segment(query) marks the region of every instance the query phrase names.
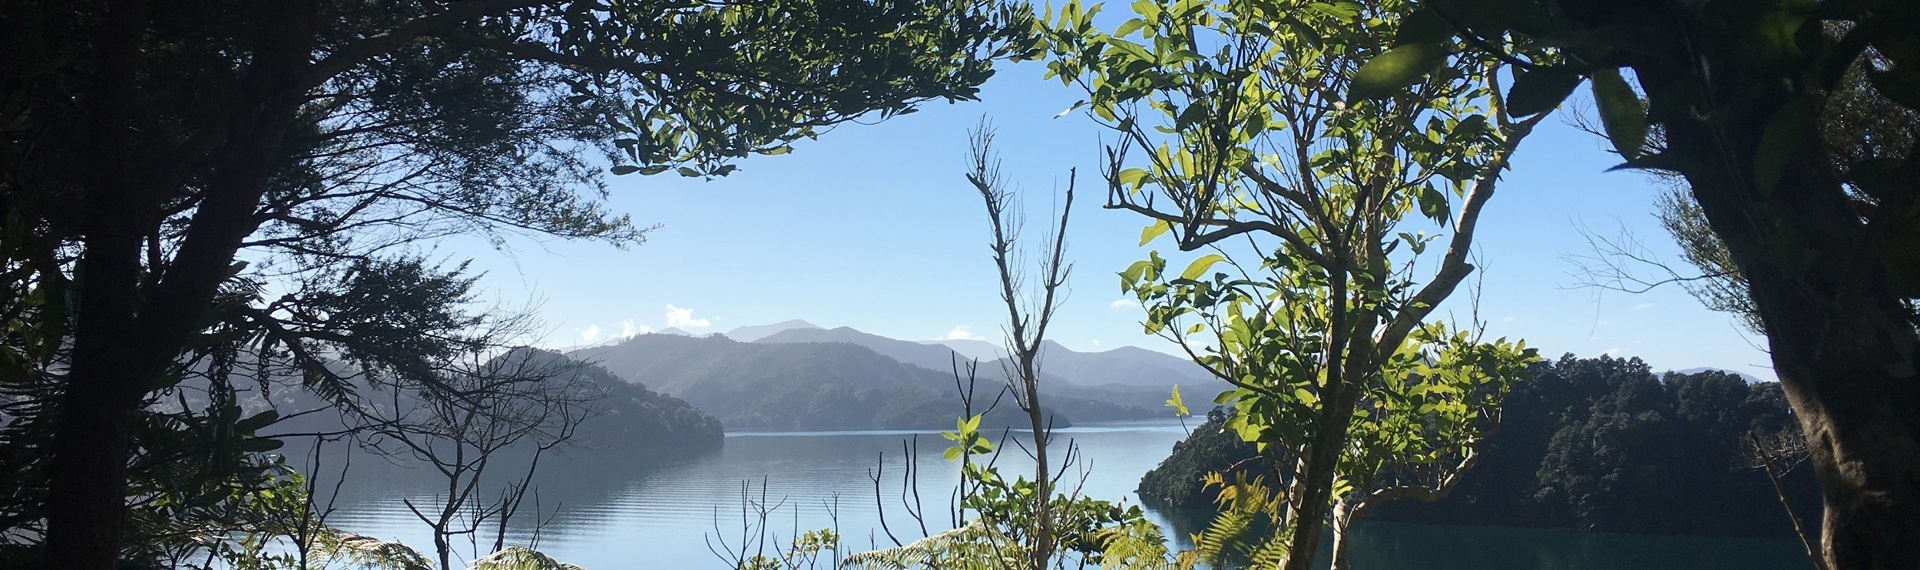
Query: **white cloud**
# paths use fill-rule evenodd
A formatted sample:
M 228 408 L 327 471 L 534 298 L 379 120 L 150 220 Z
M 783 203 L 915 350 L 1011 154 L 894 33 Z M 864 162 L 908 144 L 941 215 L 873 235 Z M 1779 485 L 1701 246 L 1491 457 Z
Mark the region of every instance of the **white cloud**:
M 973 334 L 968 326 L 957 326 L 937 340 L 982 340 L 982 337 Z
M 1091 339 L 1090 342 L 1091 346 L 1097 348 L 1102 346 L 1102 342 L 1098 339 Z
M 621 322 L 622 330 L 621 334 L 622 338 L 629 338 L 641 334 L 648 334 L 653 332 L 652 327 L 645 325 L 640 325 L 636 326 L 633 320 L 629 319 Z
M 1639 311 L 1640 310 L 1645 310 L 1654 307 L 1654 303 L 1642 303 L 1633 307 L 1633 310 Z
M 1514 316 L 1506 316 L 1500 319 L 1501 322 L 1512 322 L 1516 320 Z
M 1135 300 L 1126 298 L 1122 298 L 1112 301 L 1108 306 L 1113 309 L 1122 309 L 1134 306 L 1137 304 Z
M 1615 347 L 1603 351 L 1603 354 L 1608 356 L 1619 357 L 1623 352 L 1622 348 Z
M 592 342 L 599 338 L 602 331 L 598 325 L 589 325 L 587 328 L 579 332 L 579 336 L 583 342 Z
M 693 317 L 693 308 L 680 308 L 669 304 L 665 314 L 666 322 L 669 327 L 682 328 L 705 328 L 711 326 L 708 319 L 697 319 Z

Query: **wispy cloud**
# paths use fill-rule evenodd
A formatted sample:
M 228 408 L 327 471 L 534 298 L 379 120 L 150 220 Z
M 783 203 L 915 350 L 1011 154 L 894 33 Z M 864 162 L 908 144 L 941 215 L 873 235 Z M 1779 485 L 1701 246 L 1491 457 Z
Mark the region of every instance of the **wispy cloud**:
M 937 340 L 982 340 L 980 336 L 973 334 L 968 326 L 957 326 Z
M 1135 300 L 1126 298 L 1120 298 L 1109 303 L 1109 307 L 1113 309 L 1122 309 L 1135 306 L 1138 304 Z
M 1609 356 L 1618 357 L 1623 354 L 1623 349 L 1616 347 L 1614 348 L 1610 348 L 1604 351 L 1603 350 L 1603 354 Z
M 579 336 L 583 342 L 592 342 L 596 340 L 600 337 L 602 330 L 598 325 L 590 325 L 585 329 L 580 331 Z
M 1516 320 L 1515 316 L 1505 316 L 1500 319 L 1501 322 L 1512 322 Z
M 1102 342 L 1098 339 L 1090 339 L 1090 343 L 1092 347 L 1098 348 L 1102 346 Z
M 648 334 L 653 332 L 652 327 L 645 325 L 636 325 L 634 321 L 630 319 L 621 322 L 622 330 L 621 334 L 622 338 L 629 338 L 641 334 Z
M 709 320 L 702 318 L 693 318 L 693 308 L 682 308 L 669 304 L 665 313 L 666 324 L 670 327 L 688 329 L 706 328 L 710 326 Z
M 1654 307 L 1654 304 L 1649 302 L 1650 303 L 1642 303 L 1634 306 L 1633 310 L 1637 311 L 1649 309 Z

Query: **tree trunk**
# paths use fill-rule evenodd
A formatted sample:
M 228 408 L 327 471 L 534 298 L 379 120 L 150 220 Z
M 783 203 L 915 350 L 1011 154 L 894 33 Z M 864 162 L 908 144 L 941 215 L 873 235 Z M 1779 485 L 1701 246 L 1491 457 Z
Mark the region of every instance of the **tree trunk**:
M 1686 173 L 1694 195 L 1747 278 L 1754 304 L 1767 331 L 1774 366 L 1807 438 L 1825 504 L 1822 533 L 1822 552 L 1831 570 L 1920 569 L 1920 377 L 1915 376 L 1920 343 L 1912 307 L 1892 288 L 1880 246 L 1916 237 L 1894 234 L 1877 225 L 1862 222 L 1817 141 L 1806 141 L 1793 152 L 1783 177 L 1774 189 L 1756 189 L 1751 172 L 1753 148 L 1740 149 L 1732 168 L 1698 168 Z M 1737 118 L 1750 132 L 1729 134 L 1695 122 L 1668 126 L 1668 151 L 1686 157 L 1723 157 L 1721 140 L 1757 140 L 1771 115 L 1757 110 L 1752 116 Z M 1912 204 L 1881 203 L 1880 208 L 1905 208 Z
M 135 363 L 134 355 L 146 348 L 131 332 L 139 280 L 140 223 L 146 213 L 134 181 L 132 102 L 136 99 L 135 79 L 139 65 L 139 33 L 146 17 L 143 1 L 94 6 L 101 19 L 92 39 L 97 51 L 90 83 L 82 96 L 90 145 L 102 164 L 86 174 L 82 229 L 86 245 L 76 272 L 86 276 L 77 282 L 79 299 L 72 356 L 53 436 L 49 491 L 44 508 L 47 518 L 44 565 L 50 569 L 109 570 L 118 564 L 124 514 L 124 497 L 134 421 L 142 392 L 142 380 L 152 377 Z
M 1332 510 L 1332 487 L 1341 453 L 1347 440 L 1358 389 L 1351 385 L 1342 385 L 1324 404 L 1321 430 L 1317 432 L 1311 448 L 1305 476 L 1305 492 L 1298 511 L 1289 516 L 1295 526 L 1285 570 L 1311 570 L 1325 522 Z
M 52 479 L 47 502 L 46 567 L 50 569 L 105 570 L 117 567 L 125 508 L 124 501 L 133 422 L 138 409 L 139 394 L 123 387 L 127 377 L 95 367 L 85 372 L 76 370 L 64 396 L 54 444 L 50 475 Z
M 1031 407 L 1029 414 L 1035 448 L 1036 474 L 1034 549 L 1032 553 L 1031 568 L 1035 570 L 1045 570 L 1051 561 L 1054 544 L 1054 522 L 1051 507 L 1051 496 L 1052 492 L 1047 451 L 1048 440 L 1046 428 L 1039 405 L 1037 391 L 1029 390 L 1028 396 Z
M 1332 527 L 1332 535 L 1331 570 L 1350 570 L 1350 564 L 1348 556 L 1348 541 L 1351 524 L 1358 518 L 1362 510 L 1359 506 L 1348 505 L 1345 501 L 1341 501 L 1335 508 L 1335 515 Z
M 100 56 L 89 98 L 89 134 L 104 165 L 88 175 L 83 227 L 84 252 L 78 266 L 79 299 L 71 361 L 54 436 L 44 561 L 47 568 L 63 570 L 110 570 L 117 567 L 123 532 L 128 463 L 133 453 L 133 430 L 144 395 L 153 389 L 178 357 L 228 272 L 241 241 L 258 226 L 253 216 L 271 171 L 279 165 L 280 144 L 301 100 L 303 77 L 311 55 L 316 12 L 310 2 L 287 1 L 264 4 L 250 14 L 258 43 L 244 88 L 234 99 L 236 121 L 225 139 L 212 176 L 180 248 L 167 267 L 143 267 L 140 257 L 146 233 L 156 231 L 158 202 L 183 190 L 145 186 L 132 151 L 159 152 L 133 143 L 142 126 L 131 112 L 139 100 L 136 83 L 146 23 L 145 2 L 105 3 L 98 44 Z M 163 279 L 143 287 L 143 275 L 164 272 Z
M 1885 311 L 1873 311 L 1870 304 L 1837 300 L 1829 311 L 1813 310 L 1811 304 L 1783 307 L 1771 312 L 1795 314 L 1769 317 L 1769 331 L 1775 330 L 1773 322 L 1824 321 L 1838 325 L 1827 331 L 1823 342 L 1809 337 L 1820 335 L 1814 330 L 1785 330 L 1772 336 L 1775 366 L 1810 444 L 1813 466 L 1823 489 L 1824 507 L 1821 549 L 1829 567 L 1836 570 L 1920 569 L 1920 436 L 1920 380 L 1913 375 L 1915 346 L 1910 333 L 1900 340 Z

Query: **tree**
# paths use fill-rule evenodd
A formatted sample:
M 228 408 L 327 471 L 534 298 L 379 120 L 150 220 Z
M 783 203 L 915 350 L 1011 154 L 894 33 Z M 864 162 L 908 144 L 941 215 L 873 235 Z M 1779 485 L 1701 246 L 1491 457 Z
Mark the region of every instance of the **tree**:
M 462 336 L 477 323 L 417 318 L 352 292 L 399 293 L 407 244 L 452 234 L 536 234 L 634 245 L 644 232 L 599 205 L 597 158 L 615 161 L 614 172 L 725 175 L 736 157 L 787 152 L 789 142 L 859 116 L 904 114 L 926 99 L 971 99 L 996 58 L 1019 54 L 1026 8 L 984 1 L 572 2 L 556 0 L 369 2 L 308 0 L 270 3 L 21 2 L 0 13 L 0 186 L 4 189 L 8 328 L 7 378 L 51 378 L 58 391 L 45 502 L 45 563 L 50 567 L 99 570 L 113 566 L 122 537 L 128 459 L 135 454 L 134 424 L 145 396 L 172 383 L 182 363 L 216 345 L 238 345 L 308 372 L 308 386 L 350 409 L 351 390 L 319 372 L 321 355 L 342 354 L 371 374 L 433 387 L 431 369 L 472 344 Z M 423 293 L 430 308 L 464 307 L 465 301 Z
M 1848 70 L 1839 88 L 1829 97 L 1817 120 L 1820 140 L 1828 149 L 1829 162 L 1836 171 L 1845 172 L 1853 164 L 1871 160 L 1907 161 L 1914 142 L 1911 133 L 1920 132 L 1920 110 L 1900 105 L 1880 96 L 1870 80 L 1868 69 L 1887 66 L 1885 59 L 1868 53 Z M 1701 272 L 1698 277 L 1683 277 L 1674 272 L 1667 272 L 1708 308 L 1736 315 L 1747 329 L 1764 335 L 1763 326 L 1740 269 L 1689 191 L 1684 180 L 1669 173 L 1661 177 L 1671 183 L 1659 198 L 1657 215 L 1663 227 L 1680 246 L 1683 258 Z M 1842 178 L 1849 191 L 1857 195 L 1865 190 Z
M 371 426 L 373 434 L 402 448 L 405 453 L 445 480 L 444 494 L 435 493 L 436 504 L 416 505 L 411 499 L 403 500 L 410 511 L 433 530 L 435 554 L 442 570 L 452 570 L 453 539 L 467 537 L 473 558 L 479 558 L 487 525 L 493 525 L 492 541 L 484 553 L 505 550 L 508 525 L 521 508 L 543 458 L 550 451 L 568 444 L 605 393 L 581 372 L 584 366 L 535 349 L 519 349 L 473 367 L 473 371 L 447 380 L 464 398 L 439 398 L 396 389 L 383 395 L 383 409 L 392 411 L 392 417 Z M 497 498 L 488 498 L 486 475 L 490 467 L 515 466 L 524 460 L 525 470 L 507 481 Z
M 1019 409 L 1027 415 L 1035 466 L 1030 497 L 1032 505 L 1029 518 L 1017 531 L 1024 537 L 1025 567 L 1031 570 L 1044 570 L 1054 564 L 1062 522 L 1053 508 L 1058 483 L 1072 457 L 1071 448 L 1056 472 L 1048 454 L 1054 420 L 1041 404 L 1040 364 L 1046 333 L 1063 298 L 1056 296 L 1072 270 L 1065 260 L 1065 236 L 1073 204 L 1075 176 L 1071 171 L 1058 223 L 1049 229 L 1039 250 L 1039 290 L 1024 290 L 1024 274 L 1013 259 L 1022 253 L 1020 237 L 1024 220 L 1016 196 L 1001 173 L 993 145 L 994 134 L 990 126 L 982 123 L 971 134 L 971 154 L 966 179 L 981 196 L 992 231 L 990 248 L 999 280 L 1001 301 L 1008 311 L 1004 342 L 1009 358 L 1004 361 L 1005 377 Z M 983 518 L 998 514 L 989 509 L 982 513 Z M 997 477 L 984 479 L 983 484 L 996 483 Z M 968 420 L 977 426 L 978 416 Z M 963 449 L 963 454 L 970 455 L 972 449 Z
M 1920 322 L 1913 303 L 1920 294 L 1920 167 L 1908 151 L 1919 132 L 1878 126 L 1899 124 L 1897 118 L 1873 109 L 1920 109 L 1920 51 L 1913 50 L 1911 29 L 1920 21 L 1920 5 L 1896 1 L 1826 2 L 1646 1 L 1628 2 L 1429 0 L 1424 5 L 1482 54 L 1507 60 L 1517 68 L 1511 116 L 1551 109 L 1589 78 L 1606 134 L 1629 167 L 1680 176 L 1741 277 L 1768 343 L 1773 363 L 1806 436 L 1825 498 L 1822 550 L 1828 568 L 1911 568 L 1920 561 L 1920 437 Z M 1553 46 L 1551 61 L 1507 49 L 1515 42 Z M 1863 117 L 1873 123 L 1862 137 L 1832 137 Z M 1433 65 L 1405 68 L 1398 81 L 1417 82 Z
M 1214 250 L 1174 273 L 1157 251 L 1121 274 L 1122 285 L 1148 307 L 1147 331 L 1175 339 L 1199 363 L 1236 387 L 1216 400 L 1236 406 L 1230 427 L 1278 459 L 1281 491 L 1253 490 L 1219 479 L 1229 514 L 1216 521 L 1208 551 L 1248 530 L 1255 515 L 1274 519 L 1282 532 L 1251 545 L 1251 556 L 1296 570 L 1310 567 L 1325 524 L 1333 524 L 1336 554 L 1347 526 L 1379 502 L 1404 497 L 1438 498 L 1475 462 L 1475 446 L 1497 418 L 1498 402 L 1534 355 L 1521 344 L 1483 340 L 1475 333 L 1428 320 L 1474 268 L 1468 261 L 1477 219 L 1518 144 L 1545 115 L 1509 121 L 1499 83 L 1506 63 L 1491 57 L 1440 57 L 1451 45 L 1444 22 L 1416 16 L 1407 2 L 1326 3 L 1301 1 L 1209 3 L 1187 1 L 1134 3 L 1135 17 L 1109 33 L 1093 29 L 1092 12 L 1069 2 L 1049 28 L 1050 75 L 1085 90 L 1090 114 L 1119 138 L 1106 148 L 1109 207 L 1149 217 L 1141 245 L 1169 233 L 1181 251 Z M 1438 63 L 1446 78 L 1411 89 L 1383 80 L 1393 67 Z M 1432 42 L 1428 50 L 1379 64 L 1361 65 L 1382 52 L 1389 36 Z M 1438 237 L 1418 228 L 1423 217 L 1450 234 L 1431 274 L 1414 264 Z M 1378 100 L 1342 99 L 1348 89 L 1379 94 Z
M 906 449 L 901 501 L 918 525 L 923 538 L 903 544 L 888 526 L 883 508 L 880 525 L 895 547 L 855 553 L 841 562 L 843 568 L 945 568 L 991 570 L 1045 570 L 1073 565 L 1135 570 L 1191 569 L 1193 558 L 1184 554 L 1171 562 L 1161 531 L 1140 509 L 1083 496 L 1078 487 L 1064 487 L 1062 481 L 1076 461 L 1077 447 L 1068 439 L 1062 455 L 1049 457 L 1054 421 L 1050 410 L 1042 406 L 1041 355 L 1071 267 L 1065 256 L 1065 235 L 1071 215 L 1076 177 L 1071 171 L 1057 223 L 1050 224 L 1038 249 L 1023 245 L 1024 216 L 1017 196 L 1001 170 L 992 127 L 984 121 L 971 132 L 966 182 L 981 196 L 991 231 L 989 245 L 998 278 L 1000 300 L 1006 309 L 1005 346 L 1009 358 L 1000 359 L 1005 385 L 985 411 L 975 414 L 978 361 L 961 365 L 954 354 L 954 381 L 964 411 L 954 431 L 940 434 L 952 443 L 943 455 L 960 466 L 960 483 L 954 494 L 950 530 L 930 534 L 919 492 L 915 454 Z M 980 423 L 1008 393 L 1025 417 L 1028 444 L 1003 433 L 998 446 L 981 433 Z M 1033 477 L 1003 478 L 996 463 L 1010 438 L 1034 460 Z M 1039 261 L 1030 275 L 1017 265 L 1023 254 L 1033 254 Z M 868 475 L 874 484 L 878 508 L 881 472 L 877 469 Z M 1025 279 L 1038 275 L 1037 288 Z M 992 453 L 984 462 L 974 456 Z

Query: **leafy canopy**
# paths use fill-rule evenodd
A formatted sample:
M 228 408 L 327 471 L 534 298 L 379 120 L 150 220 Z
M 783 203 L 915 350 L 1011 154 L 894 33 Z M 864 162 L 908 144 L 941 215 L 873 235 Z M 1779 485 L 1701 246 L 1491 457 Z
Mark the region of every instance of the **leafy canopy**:
M 1215 399 L 1237 409 L 1229 426 L 1274 457 L 1290 490 L 1272 495 L 1287 503 L 1276 537 L 1255 548 L 1279 559 L 1292 550 L 1311 552 L 1322 520 L 1336 522 L 1336 532 L 1376 500 L 1442 493 L 1470 462 L 1501 398 L 1535 355 L 1521 343 L 1490 340 L 1427 318 L 1473 268 L 1466 260 L 1478 216 L 1515 146 L 1545 114 L 1515 122 L 1502 112 L 1501 60 L 1460 55 L 1446 25 L 1407 2 L 1229 1 L 1133 2 L 1133 17 L 1108 32 L 1094 27 L 1091 9 L 1070 1 L 1048 17 L 1049 75 L 1086 92 L 1085 109 L 1119 138 L 1106 149 L 1110 207 L 1149 217 L 1142 246 L 1168 235 L 1181 251 L 1210 250 L 1177 270 L 1157 251 L 1120 273 L 1121 286 L 1147 306 L 1146 330 L 1186 345 L 1197 362 L 1237 387 Z M 1427 272 L 1416 262 L 1431 258 L 1432 227 L 1449 234 L 1436 269 Z M 1293 568 L 1311 556 L 1288 559 Z

